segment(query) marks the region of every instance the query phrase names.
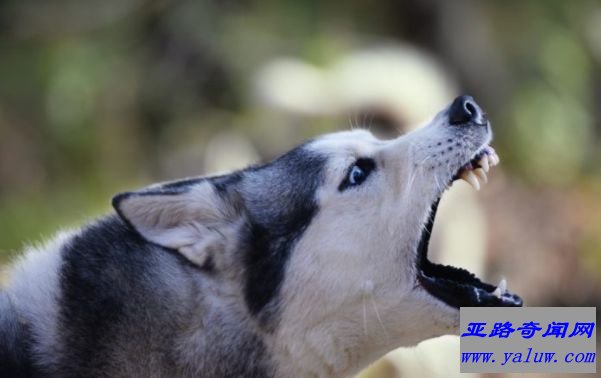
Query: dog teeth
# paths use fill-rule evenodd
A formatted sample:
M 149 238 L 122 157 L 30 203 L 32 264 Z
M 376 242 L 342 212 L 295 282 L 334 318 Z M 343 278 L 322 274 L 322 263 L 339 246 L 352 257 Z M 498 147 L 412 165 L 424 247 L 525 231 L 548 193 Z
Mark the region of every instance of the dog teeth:
M 481 153 L 478 161 L 470 162 L 462 166 L 458 174 L 459 178 L 464 180 L 477 191 L 481 189 L 481 183 L 485 185 L 488 181 L 488 173 L 493 166 L 499 164 L 500 160 L 494 149 L 490 146 L 486 146 Z
M 497 287 L 493 292 L 492 294 L 497 297 L 500 298 L 501 298 L 502 295 L 506 293 L 507 289 L 507 283 L 505 279 L 502 279 Z
M 498 286 L 501 290 L 502 294 L 505 294 L 507 290 L 507 283 L 506 279 L 502 278 Z
M 486 156 L 488 158 L 488 162 L 490 166 L 495 166 L 499 164 L 500 163 L 500 159 L 496 152 L 492 147 L 488 146 L 485 151 L 485 158 Z
M 487 155 L 486 155 L 482 157 L 478 163 L 482 169 L 486 172 L 489 172 L 490 167 L 489 166 L 489 159 Z
M 485 170 L 482 168 L 475 168 L 473 172 L 482 182 L 486 184 L 488 180 L 487 177 Z
M 467 170 L 462 173 L 460 177 L 473 187 L 474 189 L 478 191 L 480 189 L 480 185 L 478 180 L 476 176 L 472 170 Z

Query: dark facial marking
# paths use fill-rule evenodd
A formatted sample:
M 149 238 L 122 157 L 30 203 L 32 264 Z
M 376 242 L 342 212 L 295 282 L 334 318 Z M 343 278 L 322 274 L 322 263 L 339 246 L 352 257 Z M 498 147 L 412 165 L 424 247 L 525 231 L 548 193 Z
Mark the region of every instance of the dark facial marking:
M 248 234 L 242 244 L 246 251 L 244 258 L 246 276 L 245 289 L 245 299 L 252 314 L 259 314 L 277 296 L 284 278 L 286 266 L 292 249 L 307 227 L 318 210 L 315 194 L 323 179 L 323 170 L 326 158 L 301 146 L 284 155 L 273 162 L 264 166 L 248 170 L 241 185 L 249 220 Z

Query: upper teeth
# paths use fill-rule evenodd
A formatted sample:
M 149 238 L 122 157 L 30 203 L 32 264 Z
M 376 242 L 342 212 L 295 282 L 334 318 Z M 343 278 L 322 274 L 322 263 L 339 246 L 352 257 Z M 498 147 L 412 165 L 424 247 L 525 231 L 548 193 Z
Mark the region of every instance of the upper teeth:
M 490 167 L 495 166 L 499 164 L 500 160 L 498 156 L 492 147 L 487 146 L 484 151 L 483 155 L 477 163 L 477 165 L 480 167 L 474 168 L 468 163 L 468 168 L 464 168 L 460 174 L 460 178 L 464 180 L 474 188 L 474 189 L 479 190 L 480 188 L 480 182 L 477 180 L 480 179 L 483 183 L 487 183 L 487 173 L 490 169 Z
M 472 170 L 465 170 L 461 175 L 460 177 L 471 185 L 474 189 L 478 190 L 480 189 L 480 185 L 478 180 L 476 176 L 473 172 Z
M 477 168 L 473 171 L 477 177 L 484 183 L 487 183 L 487 176 L 485 171 L 481 168 Z
M 485 172 L 488 172 L 490 168 L 489 167 L 489 157 L 486 155 L 482 157 L 478 163 Z

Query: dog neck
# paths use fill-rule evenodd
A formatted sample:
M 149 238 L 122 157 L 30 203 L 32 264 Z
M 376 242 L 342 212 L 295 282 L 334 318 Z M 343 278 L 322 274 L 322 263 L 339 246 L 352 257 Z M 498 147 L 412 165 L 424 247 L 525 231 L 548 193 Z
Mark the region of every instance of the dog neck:
M 368 335 L 354 319 L 347 321 L 337 318 L 330 321 L 324 320 L 311 327 L 297 327 L 290 325 L 284 328 L 279 328 L 274 334 L 267 337 L 267 345 L 272 355 L 277 377 L 326 377 L 331 378 L 351 376 L 393 348 L 381 334 Z

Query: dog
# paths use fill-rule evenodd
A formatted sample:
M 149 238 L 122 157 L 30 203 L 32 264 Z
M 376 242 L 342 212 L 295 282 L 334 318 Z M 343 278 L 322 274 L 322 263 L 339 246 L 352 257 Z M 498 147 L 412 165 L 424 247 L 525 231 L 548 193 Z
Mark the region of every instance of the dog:
M 342 131 L 322 136 L 302 144 L 269 163 L 218 176 L 193 178 L 159 184 L 113 197 L 114 213 L 72 232 L 64 233 L 42 248 L 32 248 L 13 266 L 10 281 L 0 294 L 0 377 L 345 377 L 355 373 L 390 350 L 402 346 L 410 346 L 428 338 L 457 332 L 460 306 L 522 306 L 521 298 L 504 287 L 485 283 L 466 270 L 430 262 L 426 254 L 440 196 L 455 180 L 463 178 L 476 188 L 499 158 L 489 145 L 493 133 L 486 115 L 470 96 L 461 96 L 436 115 L 428 125 L 392 140 L 379 140 L 366 130 Z

